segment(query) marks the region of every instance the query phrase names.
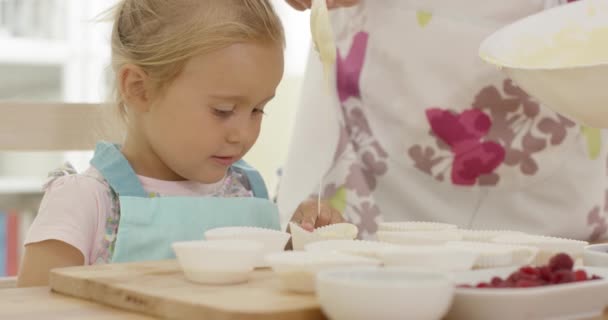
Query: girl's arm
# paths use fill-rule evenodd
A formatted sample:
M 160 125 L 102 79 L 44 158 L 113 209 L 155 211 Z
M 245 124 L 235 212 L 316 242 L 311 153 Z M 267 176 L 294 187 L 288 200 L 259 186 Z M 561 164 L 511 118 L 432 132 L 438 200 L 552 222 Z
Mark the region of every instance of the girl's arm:
M 17 283 L 18 287 L 44 286 L 48 285 L 49 277 L 49 270 L 57 268 L 84 265 L 84 257 L 80 251 L 74 247 L 64 242 L 56 240 L 47 240 L 36 243 L 32 243 L 26 246 L 21 268 L 19 272 Z
M 78 175 L 70 175 L 57 178 L 49 182 L 45 188 L 45 194 L 41 202 L 39 211 L 25 239 L 25 249 L 17 284 L 20 287 L 47 285 L 49 280 L 49 271 L 52 269 L 71 266 L 79 266 L 92 263 L 89 260 L 93 252 L 100 253 L 107 217 L 107 213 L 112 211 L 112 204 L 109 189 L 104 183 L 90 176 Z

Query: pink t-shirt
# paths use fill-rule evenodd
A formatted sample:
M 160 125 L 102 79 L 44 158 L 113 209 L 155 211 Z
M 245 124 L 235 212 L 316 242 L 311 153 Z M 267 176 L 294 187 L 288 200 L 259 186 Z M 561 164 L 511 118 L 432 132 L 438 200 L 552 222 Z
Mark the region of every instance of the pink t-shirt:
M 42 200 L 37 217 L 30 228 L 25 241 L 25 245 L 48 240 L 58 240 L 67 243 L 76 248 L 84 255 L 85 265 L 99 263 L 108 262 L 111 256 L 108 246 L 115 236 L 110 225 L 118 222 L 117 208 L 110 187 L 96 168 L 91 167 L 82 174 L 70 174 L 53 179 L 46 185 L 45 194 Z M 245 190 L 240 183 L 232 181 L 227 189 L 227 178 L 215 184 L 203 184 L 191 181 L 165 181 L 142 176 L 138 177 L 145 191 L 155 196 L 250 196 L 249 191 Z M 112 221 L 115 216 L 117 221 Z M 236 183 L 239 187 L 235 188 Z

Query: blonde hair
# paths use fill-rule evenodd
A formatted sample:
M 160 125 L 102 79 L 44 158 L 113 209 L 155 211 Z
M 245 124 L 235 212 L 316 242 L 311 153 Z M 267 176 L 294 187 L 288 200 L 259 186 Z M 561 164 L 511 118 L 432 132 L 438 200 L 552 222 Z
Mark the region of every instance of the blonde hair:
M 179 74 L 188 60 L 196 56 L 218 50 L 236 43 L 250 41 L 260 41 L 277 44 L 284 46 L 285 41 L 282 25 L 269 0 L 122 0 L 114 9 L 114 23 L 111 40 L 112 54 L 112 68 L 116 74 L 126 64 L 138 65 L 152 80 L 154 90 L 161 90 Z M 119 90 L 116 90 L 116 100 L 121 117 L 125 120 L 127 115 L 125 103 Z

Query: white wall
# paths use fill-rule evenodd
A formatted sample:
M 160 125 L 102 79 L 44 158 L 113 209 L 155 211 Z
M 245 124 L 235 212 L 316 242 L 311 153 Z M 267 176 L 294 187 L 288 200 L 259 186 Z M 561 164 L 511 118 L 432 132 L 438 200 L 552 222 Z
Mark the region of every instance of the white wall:
M 287 5 L 284 0 L 274 0 L 275 7 L 283 21 L 287 40 L 285 56 L 285 76 L 277 91 L 277 96 L 266 108 L 268 114 L 263 121 L 262 132 L 257 143 L 246 157 L 245 160 L 260 171 L 265 180 L 271 195 L 274 195 L 277 181 L 276 172 L 282 165 L 286 157 L 295 118 L 295 113 L 299 103 L 301 92 L 301 86 L 310 48 L 309 13 L 296 11 Z

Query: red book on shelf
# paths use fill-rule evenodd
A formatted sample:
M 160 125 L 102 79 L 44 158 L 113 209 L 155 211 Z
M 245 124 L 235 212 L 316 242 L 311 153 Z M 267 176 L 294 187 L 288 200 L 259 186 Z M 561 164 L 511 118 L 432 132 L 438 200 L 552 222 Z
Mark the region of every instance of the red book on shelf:
M 6 272 L 8 276 L 16 276 L 18 272 L 19 264 L 18 248 L 19 244 L 19 230 L 18 213 L 14 211 L 8 211 L 6 219 Z

